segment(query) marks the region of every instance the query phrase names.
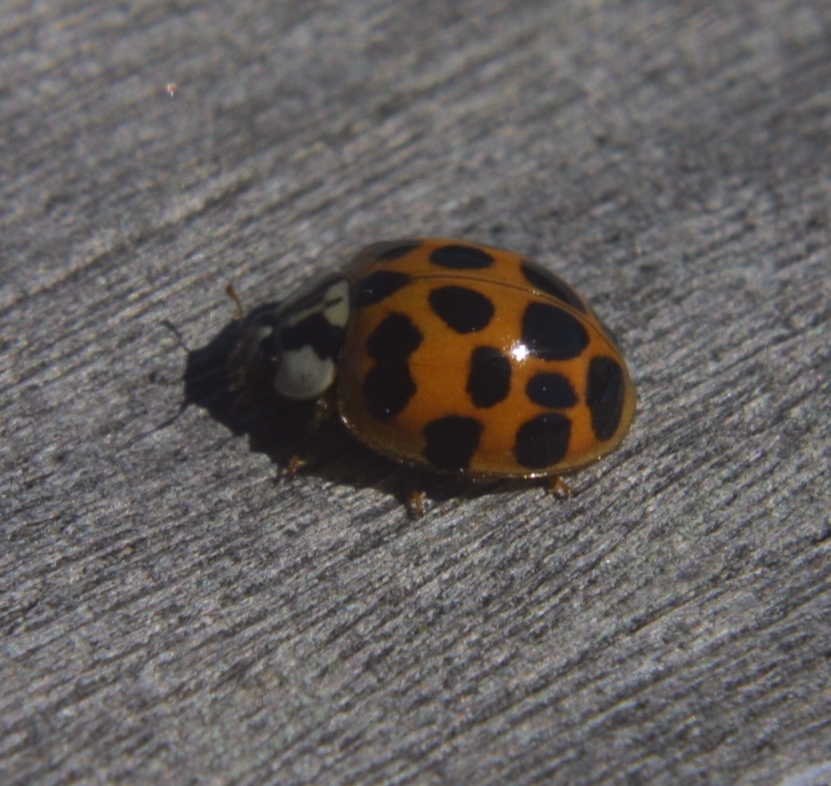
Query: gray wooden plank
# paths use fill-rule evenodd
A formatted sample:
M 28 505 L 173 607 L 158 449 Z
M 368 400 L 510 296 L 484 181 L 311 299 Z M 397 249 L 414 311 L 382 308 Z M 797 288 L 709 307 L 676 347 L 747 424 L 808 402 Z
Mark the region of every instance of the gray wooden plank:
M 635 2 L 355 2 L 324 4 L 241 2 L 10 2 L 0 18 L 0 241 L 2 620 L 0 780 L 6 783 L 720 783 L 769 784 L 819 778 L 831 755 L 830 684 L 831 353 L 828 195 L 831 113 L 831 12 L 825 2 L 767 0 L 731 4 Z M 331 270 L 364 244 L 386 236 L 455 235 L 527 252 L 577 284 L 622 338 L 641 394 L 638 419 L 622 451 L 575 477 L 576 497 L 562 504 L 517 485 L 477 492 L 441 481 L 427 517 L 411 522 L 396 499 L 396 470 L 333 431 L 306 477 L 281 481 L 263 429 L 272 416 L 235 412 L 210 372 L 234 314 L 222 290 L 232 280 L 248 305 L 284 296 L 312 271 Z M 195 402 L 178 416 L 187 368 Z M 181 348 L 165 321 L 179 328 L 192 354 Z M 269 428 L 297 432 L 292 415 Z

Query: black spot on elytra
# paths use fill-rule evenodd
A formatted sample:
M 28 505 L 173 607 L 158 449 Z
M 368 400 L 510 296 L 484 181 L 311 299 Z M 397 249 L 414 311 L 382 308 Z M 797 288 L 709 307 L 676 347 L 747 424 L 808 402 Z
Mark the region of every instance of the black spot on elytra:
M 530 469 L 541 469 L 552 466 L 562 461 L 567 453 L 571 430 L 571 423 L 568 417 L 560 413 L 550 412 L 538 416 L 524 423 L 517 431 L 514 453 L 519 464 Z
M 363 381 L 362 390 L 368 408 L 372 415 L 380 420 L 389 420 L 403 411 L 416 391 L 416 386 L 406 362 L 377 364 L 370 369 Z
M 361 386 L 369 411 L 379 420 L 389 420 L 404 410 L 417 389 L 408 366 L 409 357 L 421 344 L 423 336 L 407 315 L 394 313 L 386 317 L 373 331 L 366 343 L 367 352 L 377 362 L 367 373 Z
M 531 401 L 541 406 L 556 409 L 562 409 L 574 406 L 578 400 L 575 392 L 570 382 L 565 376 L 555 373 L 539 373 L 530 379 L 526 387 L 526 393 Z
M 489 324 L 495 312 L 495 307 L 489 298 L 477 291 L 466 287 L 453 285 L 433 289 L 428 296 L 428 301 L 431 308 L 451 329 L 460 334 L 466 334 L 482 330 Z
M 521 264 L 521 270 L 526 279 L 532 286 L 585 313 L 586 308 L 582 300 L 573 288 L 564 281 L 536 263 L 529 260 L 523 260 Z
M 283 327 L 280 332 L 280 344 L 285 351 L 298 350 L 305 346 L 311 346 L 318 357 L 322 359 L 336 359 L 339 355 L 345 339 L 345 331 L 343 327 L 334 325 L 325 318 L 322 313 L 317 312 L 310 315 L 294 325 Z
M 487 252 L 477 247 L 458 244 L 452 244 L 436 248 L 430 255 L 431 262 L 438 266 L 451 269 L 481 269 L 489 267 L 494 263 L 494 258 Z
M 619 426 L 622 414 L 625 394 L 624 373 L 620 363 L 608 357 L 594 357 L 591 362 L 588 373 L 586 401 L 591 413 L 592 427 L 599 440 L 609 440 L 616 432 Z
M 380 363 L 406 363 L 408 358 L 420 345 L 423 339 L 423 335 L 407 315 L 396 312 L 391 314 L 381 321 L 366 341 L 366 347 L 370 356 Z
M 426 442 L 423 454 L 429 463 L 437 468 L 448 471 L 462 471 L 468 467 L 472 456 L 478 445 L 483 429 L 483 424 L 476 419 L 458 416 L 448 416 L 430 422 L 422 429 Z
M 364 307 L 373 305 L 385 299 L 406 285 L 410 280 L 410 276 L 402 272 L 391 270 L 379 270 L 360 280 L 354 285 L 352 301 L 355 307 Z
M 420 246 L 422 242 L 416 241 L 410 241 L 401 243 L 393 243 L 390 247 L 385 249 L 374 258 L 378 261 L 390 262 L 405 256 Z
M 523 316 L 522 325 L 522 339 L 531 354 L 546 360 L 566 360 L 579 356 L 589 344 L 589 337 L 585 328 L 577 318 L 567 311 L 552 305 L 535 301 L 528 305 Z
M 479 346 L 471 354 L 470 370 L 466 389 L 474 405 L 481 408 L 489 408 L 504 400 L 509 394 L 511 379 L 511 364 L 508 358 L 497 349 L 489 346 Z

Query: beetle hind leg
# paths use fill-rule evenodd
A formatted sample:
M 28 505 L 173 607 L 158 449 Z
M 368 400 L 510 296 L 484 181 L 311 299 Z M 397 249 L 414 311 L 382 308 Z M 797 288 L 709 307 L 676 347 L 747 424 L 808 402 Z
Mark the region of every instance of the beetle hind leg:
M 551 494 L 557 498 L 562 500 L 570 498 L 574 493 L 570 485 L 564 481 L 561 476 L 556 475 L 545 477 L 544 482 L 546 493 Z
M 409 516 L 413 519 L 417 519 L 423 516 L 426 511 L 426 503 L 427 495 L 423 485 L 423 479 L 422 474 L 418 469 L 406 467 L 401 469 L 402 490 L 403 501 Z

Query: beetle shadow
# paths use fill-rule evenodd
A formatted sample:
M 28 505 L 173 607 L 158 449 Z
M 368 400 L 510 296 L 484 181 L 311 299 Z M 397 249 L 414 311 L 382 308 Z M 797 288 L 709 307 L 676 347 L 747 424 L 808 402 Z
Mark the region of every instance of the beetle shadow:
M 294 402 L 280 397 L 263 385 L 235 391 L 228 364 L 240 337 L 240 322 L 230 321 L 207 345 L 192 350 L 188 349 L 183 381 L 184 387 L 182 409 L 194 405 L 205 410 L 210 416 L 237 436 L 247 436 L 251 452 L 265 454 L 278 469 L 278 475 L 285 473 L 290 461 L 302 448 L 307 462 L 298 473 L 299 477 L 311 475 L 333 483 L 359 489 L 370 487 L 395 498 L 401 505 L 406 505 L 409 493 L 415 489 L 424 491 L 430 503 L 442 503 L 452 499 L 471 499 L 512 489 L 528 489 L 528 482 L 504 480 L 489 482 L 477 482 L 442 474 L 425 472 L 398 464 L 372 451 L 351 435 L 337 417 L 327 418 L 309 440 L 309 428 L 314 412 L 314 402 Z M 245 321 L 276 304 L 268 302 L 251 311 Z

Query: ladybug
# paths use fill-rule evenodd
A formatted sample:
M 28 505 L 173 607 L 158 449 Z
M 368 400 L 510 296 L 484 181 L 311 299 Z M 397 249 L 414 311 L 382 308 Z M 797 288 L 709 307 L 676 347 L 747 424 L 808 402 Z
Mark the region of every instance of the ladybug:
M 636 413 L 636 393 L 616 338 L 574 288 L 542 266 L 517 253 L 459 240 L 430 238 L 380 242 L 363 249 L 343 271 L 316 280 L 280 306 L 258 309 L 242 322 L 242 337 L 230 361 L 237 387 L 261 379 L 287 400 L 318 401 L 317 420 L 336 410 L 347 430 L 374 451 L 411 467 L 479 480 L 544 478 L 561 495 L 569 492 L 559 476 L 586 467 L 620 446 Z M 421 513 L 420 495 L 413 495 L 411 508 Z

